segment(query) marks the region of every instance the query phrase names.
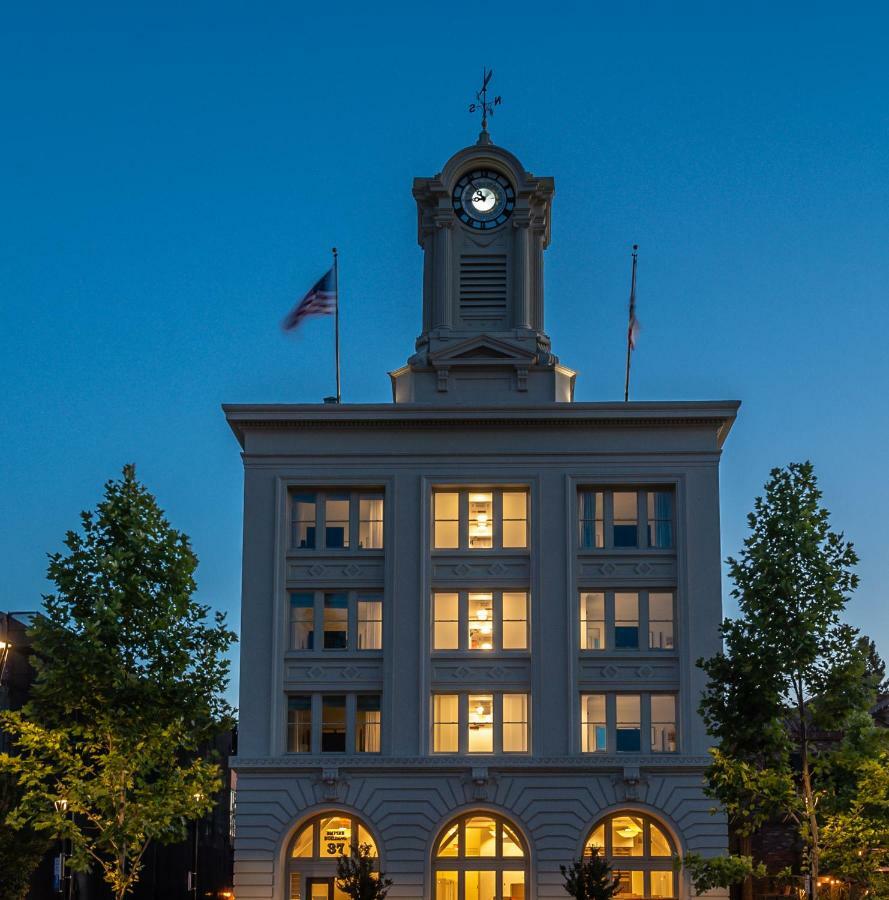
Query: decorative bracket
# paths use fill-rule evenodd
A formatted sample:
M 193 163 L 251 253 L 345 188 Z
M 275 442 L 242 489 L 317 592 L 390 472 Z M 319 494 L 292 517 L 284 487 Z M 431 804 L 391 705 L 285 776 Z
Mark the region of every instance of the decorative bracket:
M 648 784 L 646 780 L 642 778 L 639 766 L 624 766 L 622 776 L 616 777 L 613 780 L 618 792 L 623 794 L 622 800 L 637 800 L 640 786 Z
M 489 798 L 489 790 L 495 785 L 495 780 L 491 775 L 487 767 L 472 767 L 471 775 L 472 799 L 476 801 L 487 801 Z
M 340 777 L 339 768 L 326 768 L 322 770 L 319 782 L 322 786 L 323 794 L 323 799 L 331 801 L 340 800 L 341 788 L 346 788 L 346 782 Z

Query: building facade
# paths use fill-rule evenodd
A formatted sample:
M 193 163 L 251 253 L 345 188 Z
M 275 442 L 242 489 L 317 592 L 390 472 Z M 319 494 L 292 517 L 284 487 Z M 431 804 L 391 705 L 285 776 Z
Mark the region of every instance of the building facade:
M 478 143 L 453 155 L 438 176 L 414 180 L 419 242 L 424 254 L 422 331 L 408 363 L 392 373 L 392 404 L 230 405 L 224 411 L 243 450 L 245 488 L 240 720 L 234 886 L 238 899 L 334 900 L 336 858 L 354 842 L 367 843 L 394 884 L 389 897 L 431 900 L 521 900 L 565 896 L 559 868 L 596 845 L 612 860 L 625 898 L 688 898 L 686 876 L 674 872 L 672 857 L 690 851 L 711 855 L 726 850 L 726 825 L 701 790 L 708 740 L 696 708 L 704 680 L 693 661 L 718 651 L 721 614 L 718 462 L 737 402 L 574 403 L 575 374 L 554 356 L 543 323 L 543 256 L 549 241 L 554 181 L 533 176 L 483 131 Z

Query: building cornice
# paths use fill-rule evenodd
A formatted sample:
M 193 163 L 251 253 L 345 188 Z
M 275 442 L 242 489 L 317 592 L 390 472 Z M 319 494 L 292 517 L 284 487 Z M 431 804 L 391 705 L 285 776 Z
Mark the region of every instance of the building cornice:
M 246 431 L 254 429 L 360 429 L 364 428 L 427 429 L 462 427 L 491 428 L 517 427 L 558 428 L 659 428 L 710 427 L 716 429 L 719 448 L 723 444 L 737 415 L 740 401 L 556 403 L 535 406 L 476 406 L 408 404 L 224 404 L 223 409 L 229 425 L 243 448 Z

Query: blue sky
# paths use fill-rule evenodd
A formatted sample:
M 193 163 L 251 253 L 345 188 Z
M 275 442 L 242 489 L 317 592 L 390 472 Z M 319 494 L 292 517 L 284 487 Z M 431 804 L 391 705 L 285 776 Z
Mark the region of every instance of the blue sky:
M 466 112 L 484 64 L 492 66 L 503 101 L 490 125 L 494 140 L 516 153 L 530 171 L 556 177 L 552 243 L 546 257 L 547 327 L 560 359 L 579 371 L 577 400 L 621 398 L 630 244 L 640 243 L 639 314 L 643 327 L 634 361 L 635 399 L 742 399 L 744 406 L 723 458 L 723 553 L 735 553 L 743 539 L 746 514 L 772 466 L 813 459 L 835 522 L 859 548 L 861 585 L 847 613 L 889 656 L 887 439 L 889 232 L 889 75 L 885 53 L 889 13 L 885 5 L 654 3 L 381 5 L 261 4 L 35 4 L 6 5 L 0 23 L 0 290 L 2 298 L 2 608 L 33 609 L 44 590 L 45 555 L 98 499 L 103 482 L 130 460 L 199 553 L 200 599 L 238 615 L 242 464 L 219 407 L 222 402 L 313 402 L 332 392 L 331 322 L 317 319 L 289 339 L 277 330 L 280 317 L 325 269 L 334 243 L 341 251 L 344 400 L 371 403 L 390 399 L 387 372 L 406 361 L 419 328 L 421 267 L 410 180 L 437 172 L 452 152 L 475 140 L 479 124 Z

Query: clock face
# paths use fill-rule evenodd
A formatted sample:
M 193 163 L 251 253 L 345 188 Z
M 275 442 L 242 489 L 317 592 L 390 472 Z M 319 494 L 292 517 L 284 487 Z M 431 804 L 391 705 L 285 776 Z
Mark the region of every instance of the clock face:
M 489 230 L 503 224 L 512 213 L 515 203 L 515 192 L 508 179 L 500 173 L 493 170 L 481 169 L 469 172 L 458 181 L 454 188 L 452 197 L 455 214 L 466 225 L 477 230 Z

